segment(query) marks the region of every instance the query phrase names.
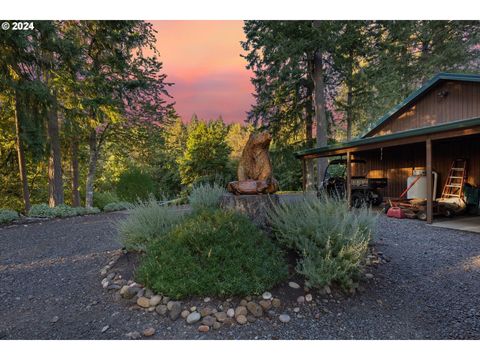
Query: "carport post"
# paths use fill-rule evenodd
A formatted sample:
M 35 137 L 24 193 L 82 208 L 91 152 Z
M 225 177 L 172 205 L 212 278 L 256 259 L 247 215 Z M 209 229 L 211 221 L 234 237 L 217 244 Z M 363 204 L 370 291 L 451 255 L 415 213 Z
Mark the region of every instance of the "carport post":
M 433 220 L 433 195 L 432 172 L 432 143 L 430 138 L 426 138 L 426 165 L 427 187 L 427 224 L 431 224 Z
M 352 191 L 351 182 L 351 155 L 350 151 L 347 151 L 346 167 L 347 183 L 346 185 L 347 199 L 349 206 L 351 205 L 351 189 Z

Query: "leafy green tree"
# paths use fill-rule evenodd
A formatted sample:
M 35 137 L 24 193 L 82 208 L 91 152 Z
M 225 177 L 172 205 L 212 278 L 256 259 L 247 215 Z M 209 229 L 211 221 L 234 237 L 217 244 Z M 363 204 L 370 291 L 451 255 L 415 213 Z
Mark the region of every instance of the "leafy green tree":
M 326 106 L 329 86 L 328 82 L 330 73 L 326 72 L 326 60 L 329 54 L 327 50 L 331 47 L 333 34 L 335 29 L 332 22 L 304 21 L 246 21 L 244 28 L 247 40 L 243 43 L 243 47 L 247 52 L 246 59 L 248 63 L 247 68 L 254 70 L 255 76 L 252 80 L 255 87 L 257 101 L 249 115 L 249 120 L 255 124 L 260 122 L 271 130 L 275 136 L 281 133 L 292 134 L 298 133 L 300 128 L 304 126 L 306 145 L 311 146 L 313 142 L 313 126 L 316 130 L 316 146 L 326 145 L 328 127 Z M 313 186 L 313 163 L 309 163 L 308 178 L 308 187 Z M 317 170 L 322 173 L 326 163 L 322 158 L 317 161 Z M 282 128 L 287 130 L 281 132 Z
M 228 181 L 231 177 L 231 170 L 229 167 L 229 159 L 230 149 L 226 141 L 227 129 L 226 125 L 220 120 L 205 122 L 193 118 L 187 128 L 187 138 L 185 152 L 182 157 L 178 160 L 181 180 L 182 184 L 189 185 L 199 182 Z
M 119 123 L 129 123 L 132 127 L 134 123 L 151 121 L 161 123 L 171 107 L 164 98 L 168 95 L 166 88 L 169 84 L 165 82 L 166 75 L 162 73 L 162 64 L 158 59 L 158 52 L 155 46 L 156 42 L 155 33 L 151 24 L 143 21 L 83 21 L 78 24 L 83 42 L 84 65 L 82 69 L 83 78 L 82 95 L 82 107 L 86 109 L 89 127 L 88 134 L 89 157 L 86 184 L 86 206 L 91 207 L 93 203 L 94 184 L 100 152 L 107 138 Z M 143 53 L 146 48 L 153 52 L 153 56 L 148 56 Z

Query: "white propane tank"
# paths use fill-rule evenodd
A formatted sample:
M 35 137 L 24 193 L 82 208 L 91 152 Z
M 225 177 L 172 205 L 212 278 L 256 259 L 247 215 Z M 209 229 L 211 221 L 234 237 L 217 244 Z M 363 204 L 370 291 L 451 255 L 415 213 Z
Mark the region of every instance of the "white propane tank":
M 427 199 L 427 184 L 426 169 L 414 169 L 412 176 L 408 177 L 407 182 L 407 188 L 416 180 L 419 175 L 420 177 L 412 187 L 408 190 L 407 195 L 407 199 Z M 437 183 L 438 175 L 436 172 L 432 171 L 433 181 L 433 185 L 432 190 L 433 200 L 435 200 L 436 196 Z

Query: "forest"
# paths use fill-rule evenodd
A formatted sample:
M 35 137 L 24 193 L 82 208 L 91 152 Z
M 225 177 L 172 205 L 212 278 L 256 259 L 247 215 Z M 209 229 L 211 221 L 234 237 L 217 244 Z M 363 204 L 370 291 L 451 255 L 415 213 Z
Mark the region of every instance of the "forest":
M 267 129 L 274 135 L 271 150 L 274 173 L 283 191 L 301 190 L 301 164 L 293 156 L 296 150 L 348 140 L 360 135 L 385 112 L 438 72 L 478 72 L 480 65 L 480 22 L 465 21 L 255 21 L 244 21 L 245 40 L 241 42 L 246 68 L 253 70 L 254 103 L 246 114 L 244 124 L 229 124 L 220 117 L 216 119 L 181 119 L 175 110 L 175 100 L 168 92 L 175 85 L 169 81 L 156 46 L 156 33 L 151 24 L 144 21 L 36 21 L 35 28 L 19 32 L 2 31 L 0 38 L 0 207 L 28 213 L 32 205 L 45 203 L 52 207 L 63 205 L 103 208 L 106 204 L 121 201 L 131 202 L 154 195 L 156 199 L 175 199 L 185 197 L 193 185 L 205 182 L 225 183 L 235 178 L 236 165 L 250 133 L 258 129 Z M 324 165 L 309 163 L 307 174 L 308 186 L 314 186 Z

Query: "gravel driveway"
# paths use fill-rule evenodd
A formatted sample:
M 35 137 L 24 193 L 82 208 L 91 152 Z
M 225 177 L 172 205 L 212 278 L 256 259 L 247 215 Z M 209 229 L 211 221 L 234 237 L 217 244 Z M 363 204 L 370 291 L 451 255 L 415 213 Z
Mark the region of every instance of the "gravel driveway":
M 480 234 L 476 234 L 431 227 L 420 221 L 379 218 L 375 243 L 377 251 L 381 251 L 391 261 L 372 270 L 374 278 L 365 282 L 365 291 L 352 297 L 340 298 L 315 298 L 322 315 L 316 320 L 309 309 L 302 310 L 301 317 L 292 316 L 290 323 L 282 324 L 275 320 L 261 319 L 251 324 L 222 329 L 204 334 L 197 333 L 196 327 L 186 325 L 184 321 L 173 322 L 168 319 L 128 308 L 125 304 L 113 300 L 113 293 L 101 289 L 99 270 L 119 247 L 115 240 L 115 222 L 125 214 L 113 213 L 49 221 L 26 225 L 18 225 L 0 228 L 0 339 L 125 339 L 125 334 L 152 326 L 157 330 L 154 339 L 208 338 L 243 339 L 405 339 L 480 338 Z

